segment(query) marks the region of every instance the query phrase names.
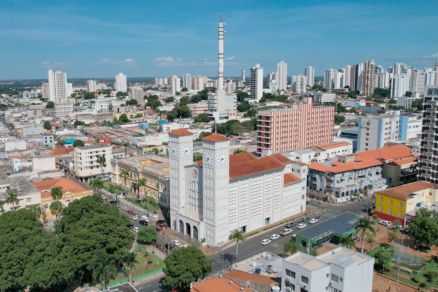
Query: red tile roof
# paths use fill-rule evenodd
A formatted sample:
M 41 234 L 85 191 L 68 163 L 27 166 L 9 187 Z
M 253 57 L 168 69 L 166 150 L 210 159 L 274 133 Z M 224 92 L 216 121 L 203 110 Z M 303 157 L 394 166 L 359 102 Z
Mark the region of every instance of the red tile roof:
M 276 170 L 280 170 L 284 168 L 284 164 L 280 162 L 272 156 L 268 156 L 257 159 L 245 161 L 240 163 L 230 163 L 230 179 L 237 179 L 243 177 L 250 176 L 267 172 L 275 171 Z
M 257 159 L 254 155 L 249 152 L 240 152 L 242 153 L 234 154 L 230 155 L 230 164 L 234 164 L 241 163 L 246 161 L 255 160 Z
M 301 179 L 295 175 L 291 173 L 287 173 L 285 174 L 284 175 L 284 185 L 287 185 L 299 182 L 301 181 Z
M 329 166 L 319 163 L 315 163 L 313 162 L 309 164 L 309 169 L 317 171 L 325 172 L 338 173 L 369 168 L 382 165 L 383 163 L 376 159 L 366 159 L 362 160 L 358 160 L 346 163 L 336 162 L 333 163 Z
M 180 128 L 180 129 L 173 130 L 169 132 L 169 135 L 176 136 L 188 136 L 193 135 L 193 133 L 184 128 Z
M 373 150 L 365 151 L 356 153 L 355 155 L 356 157 L 360 157 L 363 159 L 367 158 L 371 158 L 388 161 L 389 160 L 394 160 L 409 157 L 413 156 L 412 155 L 412 149 L 407 146 L 403 144 L 398 144 L 396 145 L 386 146 Z
M 224 277 L 215 276 L 210 278 L 207 278 L 195 284 L 194 283 L 189 292 L 241 292 L 239 291 L 246 292 L 251 292 L 251 289 L 243 287 L 235 282 L 229 279 Z
M 50 179 L 38 181 L 33 181 L 32 183 L 41 193 L 41 198 L 42 200 L 51 198 L 51 189 L 55 187 L 61 187 L 64 194 L 69 193 L 76 195 L 91 190 L 89 189 L 70 178 L 64 177 Z
M 279 161 L 285 164 L 288 164 L 293 162 L 293 161 L 281 154 L 275 154 L 271 156 L 273 157 Z
M 49 152 L 50 157 L 51 156 L 55 156 L 69 154 L 69 153 L 74 151 L 74 147 L 57 147 L 55 148 Z
M 269 277 L 257 274 L 251 273 L 246 272 L 238 270 L 233 270 L 225 273 L 224 272 L 224 277 L 230 278 L 236 281 L 242 282 L 243 281 L 248 281 L 254 283 L 261 283 L 267 285 L 277 284 L 274 280 Z
M 203 141 L 210 142 L 222 142 L 229 141 L 230 139 L 223 135 L 214 133 L 215 134 L 212 134 L 203 138 Z
M 318 145 L 311 148 L 316 148 L 318 150 L 327 150 L 344 146 L 348 146 L 353 144 L 350 143 L 345 141 L 338 141 L 340 142 L 335 142 L 327 144 L 322 145 Z
M 394 160 L 393 163 L 401 166 L 404 165 L 411 164 L 417 162 L 417 158 L 415 157 L 406 157 L 408 158 L 403 158 Z
M 408 199 L 412 193 L 426 189 L 432 188 L 434 189 L 438 188 L 438 185 L 434 184 L 424 181 L 418 181 L 416 182 L 415 182 L 391 188 L 378 192 L 379 193 L 392 197 L 399 199 L 404 200 Z

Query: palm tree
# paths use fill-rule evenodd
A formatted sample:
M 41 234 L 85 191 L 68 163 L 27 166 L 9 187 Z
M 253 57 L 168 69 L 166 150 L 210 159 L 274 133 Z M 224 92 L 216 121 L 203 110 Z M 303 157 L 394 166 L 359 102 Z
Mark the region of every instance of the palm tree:
M 104 290 L 107 290 L 107 287 L 110 280 L 115 278 L 117 274 L 116 266 L 113 258 L 106 253 L 100 252 L 101 255 L 95 256 L 93 261 L 90 266 L 91 266 L 93 280 L 98 283 L 102 284 L 104 286 Z
M 296 253 L 299 249 L 299 246 L 295 241 L 291 240 L 284 244 L 284 254 L 289 255 Z
M 101 176 L 103 176 L 103 167 L 107 166 L 106 165 L 106 159 L 104 155 L 98 155 L 96 161 L 100 166 L 101 170 Z
M 51 193 L 53 200 L 58 201 L 62 198 L 63 194 L 62 189 L 61 187 L 54 187 L 51 189 Z
M 60 201 L 56 200 L 51 203 L 49 208 L 50 208 L 51 213 L 58 219 L 59 215 L 61 214 L 63 207 L 62 203 Z
M 123 169 L 120 172 L 120 178 L 121 176 L 124 180 L 124 184 L 126 187 L 126 183 L 128 176 L 129 178 L 129 172 L 127 170 Z
M 373 226 L 373 223 L 367 218 L 363 217 L 359 219 L 356 229 L 357 233 L 359 233 L 361 236 L 361 253 L 365 252 L 364 251 L 364 248 L 365 236 L 367 233 L 371 233 L 375 235 L 375 230 Z
M 92 180 L 90 184 L 93 190 L 96 191 L 96 190 L 101 188 L 103 187 L 103 183 L 102 180 L 98 179 L 99 178 L 96 178 L 92 179 Z
M 346 247 L 349 248 L 353 248 L 355 246 L 355 242 L 353 238 L 352 234 L 350 234 L 342 236 L 340 241 L 341 245 Z
M 134 253 L 130 252 L 124 258 L 124 263 L 125 271 L 126 271 L 128 275 L 128 280 L 130 284 L 132 281 L 132 276 L 131 274 L 132 270 L 134 267 L 138 262 L 136 259 L 136 255 Z
M 147 180 L 144 178 L 140 178 L 139 180 L 138 178 L 137 184 L 138 188 L 137 199 L 139 199 L 139 195 L 140 189 L 141 187 L 145 187 L 147 184 Z M 146 191 L 145 194 L 146 196 Z
M 5 203 L 8 204 L 12 205 L 12 210 L 15 210 L 17 205 L 18 205 L 21 199 L 19 199 L 17 193 L 14 191 L 12 191 L 8 193 L 6 198 Z
M 236 242 L 236 262 L 238 258 L 238 252 L 239 242 L 241 242 L 245 240 L 245 238 L 242 231 L 238 229 L 236 229 L 232 231 L 229 237 L 230 240 L 235 240 Z

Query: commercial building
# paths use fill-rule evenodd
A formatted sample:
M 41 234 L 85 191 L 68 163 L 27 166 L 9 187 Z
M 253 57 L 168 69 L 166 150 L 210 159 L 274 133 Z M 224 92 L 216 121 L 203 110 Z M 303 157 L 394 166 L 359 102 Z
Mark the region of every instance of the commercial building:
M 205 102 L 200 101 L 202 102 L 191 104 L 187 104 L 187 105 L 191 112 L 193 117 L 196 117 L 197 115 L 206 113 L 208 110 L 208 104 L 209 103 Z
M 48 74 L 49 94 L 49 100 L 54 102 L 55 103 L 62 103 L 66 101 L 69 95 L 68 94 L 68 88 L 67 77 L 65 72 L 48 70 Z
M 282 291 L 287 292 L 301 291 L 302 292 L 317 292 L 328 291 L 341 292 L 343 291 L 368 292 L 372 291 L 373 276 L 374 258 L 347 248 L 339 247 L 315 257 L 302 252 L 298 252 L 288 257 L 283 260 L 282 283 Z
M 306 182 L 290 171 L 294 162 L 281 155 L 275 155 L 261 158 L 257 158 L 248 152 L 230 155 L 229 151 L 230 143 L 229 139 L 222 135 L 214 134 L 204 138 L 202 146 L 203 158 L 202 162 L 193 163 L 193 134 L 184 128 L 169 132 L 170 200 L 170 208 L 171 228 L 199 241 L 203 241 L 212 246 L 219 246 L 229 241 L 229 236 L 232 230 L 238 229 L 244 232 L 250 232 L 304 212 L 306 208 Z
M 400 111 L 390 111 L 390 112 L 383 114 L 361 116 L 358 120 L 358 151 L 365 151 L 375 149 L 382 147 L 391 142 L 395 143 L 400 141 Z
M 255 66 L 250 69 L 250 97 L 255 100 L 258 101 L 263 97 L 263 70 L 260 65 L 261 64 L 256 64 Z
M 77 147 L 75 148 L 73 153 L 74 173 L 76 177 L 82 180 L 88 180 L 89 178 L 111 173 L 111 166 L 110 162 L 112 158 L 112 147 L 108 145 L 89 145 L 91 146 Z M 98 158 L 102 156 L 105 158 L 105 163 L 102 165 L 97 162 Z
M 128 88 L 127 85 L 127 76 L 122 73 L 120 73 L 116 75 L 115 78 L 114 88 L 116 92 L 122 92 L 126 93 Z
M 375 214 L 381 219 L 404 225 L 415 216 L 415 212 L 420 208 L 431 208 L 438 203 L 438 185 L 423 181 L 415 182 L 376 192 L 375 197 Z
M 328 90 L 330 91 L 334 89 L 335 87 L 336 77 L 337 73 L 335 69 L 330 69 L 326 71 L 325 70 L 323 86 Z
M 306 86 L 312 87 L 314 86 L 315 74 L 315 69 L 312 67 L 310 66 L 305 68 L 305 72 L 304 73 L 306 77 Z
M 291 151 L 317 145 L 329 144 L 333 141 L 334 129 L 334 107 L 330 106 L 314 106 L 311 98 L 307 98 L 305 101 L 294 104 L 291 108 L 285 109 L 271 110 L 259 112 L 257 116 L 257 153 L 260 155 L 266 155 Z
M 170 196 L 169 193 L 169 160 L 163 157 L 154 155 L 145 155 L 143 156 L 137 156 L 118 159 L 114 159 L 111 161 L 112 169 L 112 174 L 111 178 L 113 182 L 117 183 L 138 194 L 138 198 L 143 198 L 146 196 L 153 198 L 161 205 L 165 207 L 169 207 Z M 143 180 L 144 184 L 141 183 Z
M 422 136 L 419 164 L 419 178 L 434 183 L 438 183 L 438 145 L 436 142 L 435 138 L 438 133 L 438 129 L 436 125 L 438 121 L 437 113 L 438 107 L 438 87 L 431 87 L 427 88 L 423 104 L 423 113 Z
M 183 88 L 186 88 L 189 92 L 192 88 L 192 75 L 188 73 L 187 73 L 183 75 Z
M 287 71 L 288 73 L 287 66 L 288 66 L 286 62 L 282 61 L 277 64 L 277 70 L 276 74 L 277 86 L 278 90 L 283 91 L 287 89 Z

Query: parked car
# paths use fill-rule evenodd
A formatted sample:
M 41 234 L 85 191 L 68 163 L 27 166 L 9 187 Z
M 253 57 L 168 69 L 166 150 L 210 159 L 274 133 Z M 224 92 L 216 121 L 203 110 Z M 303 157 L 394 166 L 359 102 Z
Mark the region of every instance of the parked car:
M 139 217 L 137 214 L 135 214 L 133 215 L 132 216 L 132 220 L 136 221 L 140 218 Z
M 265 271 L 269 274 L 271 274 L 275 272 L 273 267 L 272 265 L 269 265 L 265 266 Z
M 387 220 L 381 220 L 379 223 L 382 225 L 389 227 L 393 224 L 389 221 Z
M 167 222 L 164 220 L 158 220 L 156 223 L 156 227 L 157 225 L 156 229 L 157 231 L 161 231 L 165 229 L 166 228 L 168 228 Z
M 261 242 L 261 244 L 265 246 L 269 244 L 271 241 L 270 239 L 263 239 Z
M 284 236 L 292 233 L 292 229 L 287 228 L 283 229 L 280 233 L 280 235 Z
M 134 210 L 132 209 L 128 209 L 127 212 L 129 214 L 133 214 L 134 212 Z
M 149 217 L 145 215 L 143 215 L 139 218 L 142 220 L 149 222 Z
M 122 206 L 122 210 L 127 211 L 128 210 L 127 206 Z
M 276 233 L 272 234 L 270 238 L 271 240 L 275 240 L 281 237 L 280 236 L 279 234 L 274 234 Z
M 309 221 L 310 224 L 314 224 L 318 222 L 319 220 L 316 218 L 311 218 Z
M 140 228 L 136 226 L 133 226 L 133 229 L 135 232 L 139 232 Z
M 147 226 L 149 223 L 150 222 L 142 219 L 140 219 L 139 222 L 140 225 Z
M 286 224 L 285 227 L 288 228 L 292 228 L 294 224 L 294 222 L 290 222 Z
M 176 246 L 178 247 L 181 246 L 181 242 L 180 244 L 179 240 L 171 240 L 171 243 Z
M 298 229 L 302 229 L 308 226 L 306 225 L 308 224 L 303 223 L 299 223 L 297 226 Z

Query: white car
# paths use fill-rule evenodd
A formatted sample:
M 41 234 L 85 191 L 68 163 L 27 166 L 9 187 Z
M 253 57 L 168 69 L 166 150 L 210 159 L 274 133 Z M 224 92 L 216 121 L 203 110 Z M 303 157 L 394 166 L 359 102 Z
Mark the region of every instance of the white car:
M 292 233 L 292 229 L 286 228 L 284 229 L 280 232 L 281 233 L 279 234 L 284 236 Z
M 388 227 L 392 225 L 393 224 L 389 221 L 385 220 L 381 220 L 379 223 L 382 225 L 387 226 Z
M 139 216 L 134 214 L 133 216 L 132 214 L 132 220 L 137 221 L 139 218 Z
M 148 216 L 144 215 L 143 214 L 140 218 L 140 219 L 145 221 L 148 222 L 149 222 L 149 220 Z
M 299 223 L 297 226 L 298 229 L 302 229 L 308 226 L 306 225 L 308 224 L 303 223 Z
M 265 246 L 269 244 L 271 241 L 270 239 L 263 239 L 261 242 L 261 244 Z
M 279 234 L 272 234 L 270 238 L 271 240 L 275 240 L 281 237 L 280 236 Z
M 311 218 L 308 222 L 311 224 L 317 223 L 319 220 L 316 218 Z
M 122 206 L 122 210 L 127 211 L 128 210 L 127 206 Z
M 133 229 L 135 232 L 139 232 L 140 228 L 136 226 L 134 226 Z
M 172 240 L 171 243 L 176 246 L 178 247 L 181 246 L 181 242 L 180 244 L 179 240 Z

